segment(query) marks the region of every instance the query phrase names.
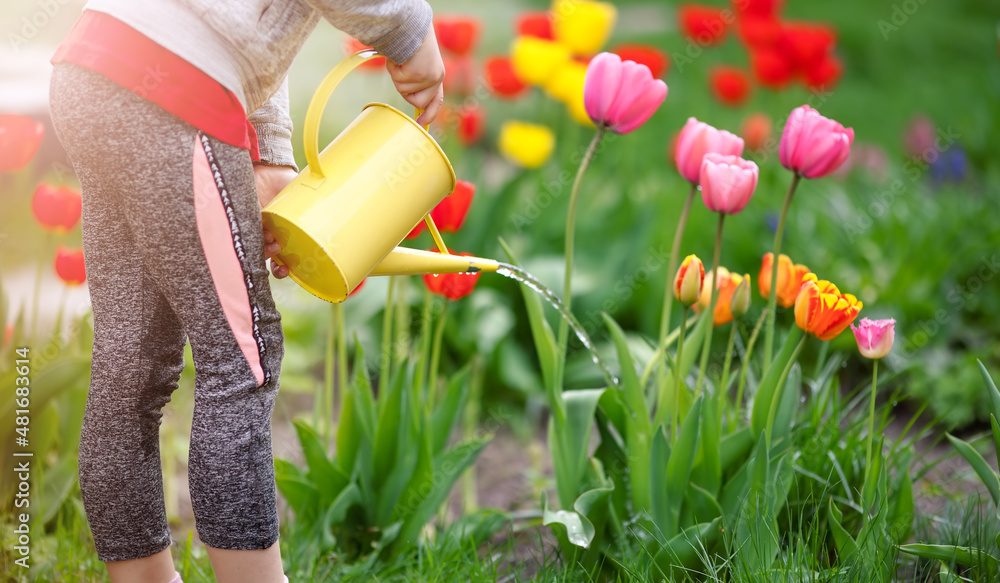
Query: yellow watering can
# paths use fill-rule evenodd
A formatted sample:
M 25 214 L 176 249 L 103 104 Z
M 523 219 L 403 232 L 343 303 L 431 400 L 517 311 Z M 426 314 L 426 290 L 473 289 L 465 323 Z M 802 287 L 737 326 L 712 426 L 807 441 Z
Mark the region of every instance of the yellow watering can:
M 431 273 L 494 272 L 500 266 L 493 260 L 449 254 L 429 212 L 455 188 L 456 176 L 447 156 L 429 133 L 411 118 L 389 105 L 371 102 L 322 152 L 318 152 L 319 125 L 326 103 L 339 82 L 360 64 L 379 55 L 373 50 L 362 50 L 347 57 L 326 76 L 310 102 L 304 126 L 304 146 L 308 166 L 262 210 L 263 223 L 283 248 L 272 260 L 288 267 L 290 277 L 309 292 L 328 302 L 342 302 L 368 275 L 398 275 Z M 396 247 L 420 221 L 424 219 L 440 253 Z

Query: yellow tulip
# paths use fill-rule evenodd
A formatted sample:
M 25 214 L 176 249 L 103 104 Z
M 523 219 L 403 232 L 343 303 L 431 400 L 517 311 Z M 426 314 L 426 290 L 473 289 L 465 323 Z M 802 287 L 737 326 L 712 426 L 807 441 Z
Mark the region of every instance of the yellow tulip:
M 574 54 L 587 56 L 595 54 L 604 46 L 614 26 L 617 14 L 615 6 L 609 3 L 584 0 L 554 0 L 552 11 L 553 32 L 556 40 L 569 48 Z
M 564 103 L 568 102 L 577 92 L 582 98 L 585 76 L 586 78 L 587 65 L 573 60 L 569 60 L 561 65 L 545 80 L 544 89 L 551 98 Z
M 531 36 L 520 36 L 514 39 L 511 48 L 511 61 L 514 71 L 518 78 L 527 83 L 535 85 L 544 85 L 559 68 L 571 59 L 570 50 L 565 46 L 556 42 Z
M 499 148 L 502 154 L 513 163 L 526 168 L 537 168 L 544 164 L 551 155 L 554 148 L 555 138 L 553 133 L 548 127 L 519 121 L 507 121 L 502 125 L 498 142 Z
M 583 96 L 582 93 L 578 98 L 566 104 L 568 113 L 574 121 L 588 128 L 597 128 L 593 121 L 589 116 L 585 108 Z
M 571 60 L 560 67 L 551 75 L 544 87 L 547 94 L 554 99 L 563 103 L 567 106 L 567 111 L 574 120 L 587 127 L 596 127 L 585 109 L 584 100 L 584 84 L 587 68 L 585 64 Z

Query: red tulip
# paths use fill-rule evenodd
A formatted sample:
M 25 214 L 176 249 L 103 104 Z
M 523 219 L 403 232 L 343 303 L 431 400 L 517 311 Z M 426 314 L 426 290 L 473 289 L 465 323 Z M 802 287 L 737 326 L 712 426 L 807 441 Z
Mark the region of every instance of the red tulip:
M 55 260 L 55 270 L 60 279 L 68 285 L 79 285 L 86 281 L 86 275 L 83 249 L 71 249 L 59 244 L 57 250 Z
M 446 70 L 446 75 L 443 83 L 445 94 L 464 96 L 474 93 L 476 80 L 476 68 L 474 59 L 472 55 L 453 56 L 447 55 L 442 55 L 442 59 Z
M 347 55 L 352 54 L 358 51 L 372 48 L 351 37 L 347 37 L 344 42 L 344 49 Z M 386 58 L 382 57 L 378 57 L 369 60 L 359 65 L 359 69 L 372 71 L 382 69 L 385 67 Z
M 746 100 L 750 91 L 750 82 L 747 74 L 739 68 L 719 65 L 713 68 L 710 73 L 710 82 L 714 96 L 724 105 L 735 106 L 742 105 Z
M 760 84 L 771 89 L 780 89 L 786 86 L 793 76 L 793 70 L 792 65 L 786 57 L 778 50 L 767 48 L 755 48 L 750 51 L 751 67 L 755 77 Z
M 781 11 L 784 0 L 733 0 L 733 5 L 740 17 L 756 16 L 759 17 L 772 17 L 778 15 Z
M 460 56 L 469 54 L 476 46 L 480 32 L 481 25 L 478 19 L 466 16 L 439 16 L 434 19 L 434 29 L 439 45 L 446 50 Z
M 0 173 L 18 171 L 26 167 L 36 154 L 44 137 L 44 125 L 28 116 L 11 114 L 9 115 L 0 115 Z
M 467 181 L 457 180 L 455 189 L 432 209 L 431 217 L 441 233 L 457 232 L 461 228 L 470 207 L 475 191 L 475 185 Z M 405 238 L 414 240 L 425 228 L 425 223 L 421 220 Z
M 678 20 L 681 25 L 681 30 L 687 39 L 705 46 L 719 44 L 724 38 L 726 30 L 726 21 L 724 17 L 724 9 L 716 7 L 689 3 L 680 5 L 678 11 Z
M 485 133 L 485 110 L 478 105 L 471 105 L 462 107 L 458 111 L 458 120 L 457 135 L 460 142 L 466 146 L 471 146 L 479 142 Z
M 484 73 L 487 84 L 493 93 L 501 98 L 514 99 L 524 95 L 528 87 L 516 74 L 509 58 L 501 56 L 495 56 L 487 59 L 484 65 Z
M 55 187 L 46 183 L 41 183 L 34 192 L 31 203 L 31 208 L 37 222 L 46 230 L 58 234 L 64 234 L 73 229 L 80 219 L 82 207 L 81 193 L 77 190 L 66 186 Z
M 469 273 L 425 274 L 423 277 L 424 282 L 429 291 L 435 294 L 440 295 L 452 300 L 457 300 L 468 295 L 473 291 L 480 276 L 481 272 Z M 468 253 L 461 253 L 458 255 L 467 256 L 472 256 Z
M 824 59 L 836 43 L 836 32 L 829 26 L 819 23 L 796 22 L 783 24 L 778 46 L 788 57 L 791 63 L 800 69 L 804 70 Z
M 839 81 L 843 72 L 843 65 L 839 58 L 833 55 L 827 55 L 825 58 L 806 69 L 804 73 L 804 79 L 807 87 L 816 90 L 827 90 L 833 88 Z
M 424 229 L 426 225 L 422 219 L 405 237 L 407 239 L 413 239 L 417 238 Z
M 518 16 L 516 24 L 516 28 L 518 36 L 532 36 L 548 40 L 554 40 L 554 36 L 550 14 L 546 11 L 527 11 Z
M 464 222 L 475 193 L 475 185 L 466 181 L 458 180 L 454 191 L 442 200 L 431 212 L 432 219 L 441 232 L 455 232 L 459 230 Z
M 365 278 L 356 286 L 354 290 L 353 290 L 348 294 L 348 298 L 352 297 L 353 296 L 361 290 L 365 284 L 367 280 L 367 278 Z
M 611 51 L 619 56 L 623 61 L 630 60 L 639 64 L 646 65 L 650 70 L 654 78 L 661 78 L 669 69 L 670 61 L 668 55 L 663 51 L 653 46 L 633 44 L 623 44 Z
M 740 19 L 738 22 L 738 30 L 742 41 L 748 48 L 769 47 L 773 47 L 777 45 L 781 38 L 782 34 L 782 24 L 777 18 L 769 17 L 748 16 Z

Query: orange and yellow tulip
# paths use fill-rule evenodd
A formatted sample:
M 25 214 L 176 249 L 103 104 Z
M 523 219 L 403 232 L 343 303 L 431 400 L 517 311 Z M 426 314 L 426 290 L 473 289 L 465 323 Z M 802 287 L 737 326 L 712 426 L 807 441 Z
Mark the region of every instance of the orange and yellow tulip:
M 778 285 L 777 290 L 777 303 L 783 307 L 788 308 L 795 304 L 800 288 L 810 271 L 805 265 L 793 264 L 791 260 L 787 255 L 781 254 L 779 258 L 777 276 Z M 773 265 L 773 253 L 768 252 L 763 258 L 758 280 L 759 290 L 763 298 L 768 299 L 771 292 L 771 277 Z
M 795 317 L 798 327 L 824 341 L 833 339 L 854 322 L 864 304 L 851 294 L 842 294 L 834 284 L 825 280 L 817 280 L 815 273 L 807 275 L 795 302 Z
M 714 326 L 720 326 L 730 322 L 735 318 L 732 309 L 732 303 L 735 292 L 745 277 L 749 282 L 749 275 L 740 275 L 720 266 L 718 269 L 719 273 L 718 296 L 713 319 Z M 713 279 L 713 274 L 710 270 L 706 275 L 704 285 L 698 301 L 694 308 L 697 313 L 710 307 Z
M 703 286 L 705 279 L 705 270 L 702 261 L 695 255 L 689 255 L 684 259 L 676 273 L 673 292 L 676 299 L 681 302 L 684 306 L 690 306 L 698 302 L 702 293 Z

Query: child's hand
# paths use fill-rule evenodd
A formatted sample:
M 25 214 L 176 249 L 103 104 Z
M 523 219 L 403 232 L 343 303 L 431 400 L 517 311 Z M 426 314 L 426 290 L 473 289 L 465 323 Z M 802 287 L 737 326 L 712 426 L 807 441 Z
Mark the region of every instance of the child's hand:
M 410 104 L 425 111 L 417 118 L 417 123 L 424 125 L 431 123 L 439 112 L 443 102 L 443 82 L 445 71 L 432 25 L 421 45 L 407 61 L 398 65 L 386 58 L 386 67 L 398 92 Z
M 286 166 L 274 166 L 259 164 L 254 166 L 254 173 L 261 209 L 273 200 L 281 190 L 291 182 L 297 175 L 293 168 Z M 269 259 L 281 251 L 281 247 L 273 235 L 265 227 L 263 234 L 265 258 Z M 288 276 L 288 267 L 271 262 L 272 273 L 278 279 Z

